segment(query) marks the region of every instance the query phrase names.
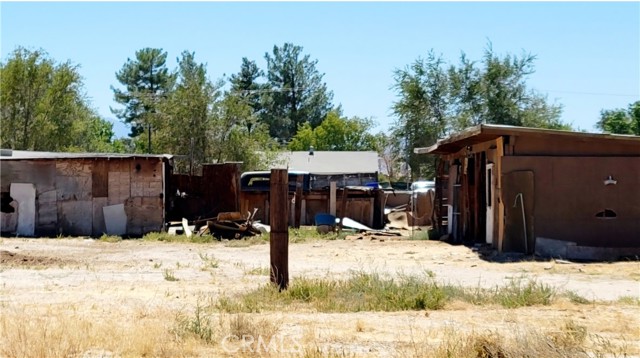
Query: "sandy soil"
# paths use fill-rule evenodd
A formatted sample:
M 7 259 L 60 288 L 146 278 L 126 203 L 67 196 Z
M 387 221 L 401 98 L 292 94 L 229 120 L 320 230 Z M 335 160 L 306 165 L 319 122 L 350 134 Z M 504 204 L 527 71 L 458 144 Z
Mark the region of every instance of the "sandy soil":
M 269 244 L 232 248 L 228 243 L 196 244 L 149 242 L 130 240 L 112 243 L 89 239 L 28 239 L 2 238 L 0 242 L 0 309 L 6 310 L 27 307 L 49 306 L 72 307 L 75 312 L 86 311 L 97 317 L 156 309 L 182 310 L 193 306 L 204 298 L 214 300 L 221 295 L 231 295 L 255 288 L 268 282 Z M 431 241 L 394 240 L 364 240 L 314 241 L 292 244 L 289 251 L 291 280 L 297 277 L 345 277 L 354 271 L 362 271 L 395 274 L 434 274 L 438 281 L 473 287 L 487 287 L 502 286 L 511 279 L 520 277 L 533 278 L 560 289 L 572 291 L 590 300 L 615 301 L 622 297 L 640 298 L 640 261 L 605 263 L 561 263 L 553 261 L 498 262 L 485 260 L 469 248 Z M 309 312 L 282 312 L 261 314 L 280 323 L 279 331 L 303 334 L 311 329 L 317 339 L 340 345 L 341 349 L 357 354 L 363 350 L 374 355 L 392 354 L 398 341 L 411 340 L 413 335 L 443 328 L 470 330 L 513 330 L 517 328 L 549 326 L 567 318 L 577 320 L 596 332 L 616 331 L 623 322 L 631 333 L 632 345 L 640 343 L 640 306 L 605 304 L 559 307 L 534 307 L 512 310 L 495 307 L 451 307 L 447 310 L 426 312 L 367 312 L 348 314 L 324 314 Z M 168 269 L 179 280 L 170 282 L 164 278 Z

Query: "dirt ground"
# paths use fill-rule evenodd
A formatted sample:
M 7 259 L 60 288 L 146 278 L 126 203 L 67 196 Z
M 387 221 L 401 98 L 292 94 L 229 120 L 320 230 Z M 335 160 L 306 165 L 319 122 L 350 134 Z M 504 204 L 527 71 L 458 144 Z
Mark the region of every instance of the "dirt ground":
M 427 335 L 434 330 L 449 329 L 469 331 L 508 331 L 556 326 L 567 319 L 577 320 L 591 331 L 600 334 L 627 332 L 625 340 L 631 353 L 640 354 L 640 305 L 618 304 L 621 297 L 640 299 L 640 261 L 604 263 L 579 263 L 543 261 L 497 262 L 484 260 L 471 248 L 438 242 L 394 239 L 376 240 L 367 238 L 360 240 L 315 240 L 289 245 L 289 269 L 291 280 L 301 277 L 343 278 L 355 271 L 418 275 L 434 274 L 437 281 L 472 287 L 490 288 L 503 285 L 515 278 L 532 278 L 563 291 L 571 291 L 589 300 L 600 301 L 598 305 L 562 305 L 508 309 L 495 306 L 472 307 L 463 304 L 443 310 L 426 312 L 363 312 L 346 314 L 307 312 L 265 312 L 262 316 L 278 323 L 280 332 L 312 334 L 315 342 L 338 347 L 343 352 L 376 356 L 397 356 L 397 342 L 413 340 L 417 334 Z M 35 239 L 1 238 L 0 243 L 0 310 L 11 312 L 27 309 L 45 313 L 57 307 L 94 317 L 129 317 L 156 310 L 175 312 L 191 309 L 204 299 L 215 300 L 222 295 L 229 296 L 256 288 L 268 282 L 269 244 L 238 247 L 227 242 L 204 244 L 171 243 L 128 240 L 112 243 L 91 239 Z M 176 280 L 166 280 L 169 272 Z

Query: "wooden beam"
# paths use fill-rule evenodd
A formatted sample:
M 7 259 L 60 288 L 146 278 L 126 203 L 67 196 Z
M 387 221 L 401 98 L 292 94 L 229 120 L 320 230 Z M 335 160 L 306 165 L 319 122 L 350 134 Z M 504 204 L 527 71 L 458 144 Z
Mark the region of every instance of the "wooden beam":
M 341 201 L 341 207 L 340 218 L 338 228 L 338 235 L 340 235 L 342 230 L 343 224 L 343 218 L 346 217 L 346 204 L 348 192 L 348 188 L 345 186 L 343 189 Z
M 287 169 L 272 169 L 270 179 L 270 217 L 271 221 L 270 242 L 270 254 L 271 282 L 278 286 L 280 291 L 287 288 L 289 279 L 288 268 L 288 210 L 289 206 L 288 201 L 288 173 Z
M 295 205 L 295 210 L 294 227 L 299 228 L 301 224 L 301 216 L 303 188 L 303 175 L 298 175 L 296 182 Z
M 335 216 L 336 214 L 336 188 L 337 186 L 335 181 L 331 181 L 333 182 L 330 182 L 329 205 L 329 212 L 330 214 Z
M 498 202 L 497 207 L 497 216 L 496 214 L 498 220 L 497 224 L 498 244 L 498 252 L 501 253 L 503 248 L 504 228 L 504 206 L 502 194 L 502 159 L 504 155 L 504 147 L 503 138 L 501 137 L 496 140 L 497 147 L 496 150 L 495 177 L 497 182 L 496 187 L 496 192 L 495 194 Z

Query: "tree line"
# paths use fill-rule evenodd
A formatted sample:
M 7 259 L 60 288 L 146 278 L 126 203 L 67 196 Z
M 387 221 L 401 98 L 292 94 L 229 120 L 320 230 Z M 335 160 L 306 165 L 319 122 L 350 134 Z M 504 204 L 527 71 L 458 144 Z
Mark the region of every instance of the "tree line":
M 279 150 L 378 150 L 392 179 L 399 179 L 410 168 L 409 179 L 430 178 L 434 173 L 433 157 L 415 155 L 412 149 L 431 145 L 451 132 L 482 123 L 501 124 L 571 130 L 571 126 L 560 121 L 562 106 L 548 101 L 545 96 L 528 88 L 526 80 L 534 71 L 535 56 L 528 54 L 498 56 L 488 44 L 482 59 L 471 62 L 463 52 L 457 64 L 449 64 L 432 50 L 403 68 L 395 69 L 393 89 L 398 99 L 390 105 L 395 121 L 387 133 L 370 133 L 376 124 L 368 117 L 344 117 L 341 106 L 333 104 L 333 93 L 323 80 L 324 74 L 317 69 L 318 61 L 305 54 L 301 46 L 285 43 L 264 54 L 267 68 L 261 69 L 254 60 L 242 58 L 239 71 L 224 79 L 211 80 L 206 64 L 196 60 L 195 52 L 184 51 L 178 56 L 176 69 L 167 67 L 168 53 L 158 48 L 142 48 L 115 73 L 115 81 L 111 88 L 116 105 L 110 109 L 117 118 L 130 126 L 129 138 L 114 138 L 112 123 L 99 116 L 86 95 L 78 66 L 70 61 L 58 63 L 43 50 L 32 51 L 19 47 L 0 63 L 0 95 L 1 147 L 28 150 L 151 153 L 170 153 L 178 155 L 177 172 L 196 173 L 204 162 L 242 161 L 244 170 L 266 169 Z M 617 133 L 640 134 L 640 101 L 630 105 L 628 110 L 603 110 L 597 126 L 600 130 Z

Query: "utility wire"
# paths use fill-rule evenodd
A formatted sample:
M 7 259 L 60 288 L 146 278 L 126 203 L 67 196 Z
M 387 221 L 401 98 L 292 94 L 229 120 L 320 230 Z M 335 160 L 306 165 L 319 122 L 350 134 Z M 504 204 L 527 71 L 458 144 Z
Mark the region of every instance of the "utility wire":
M 635 97 L 640 98 L 640 94 L 620 94 L 608 93 L 586 92 L 573 91 L 553 90 L 545 90 L 543 89 L 539 91 L 545 92 L 556 93 L 578 94 L 583 95 L 587 95 L 608 96 L 629 97 Z

